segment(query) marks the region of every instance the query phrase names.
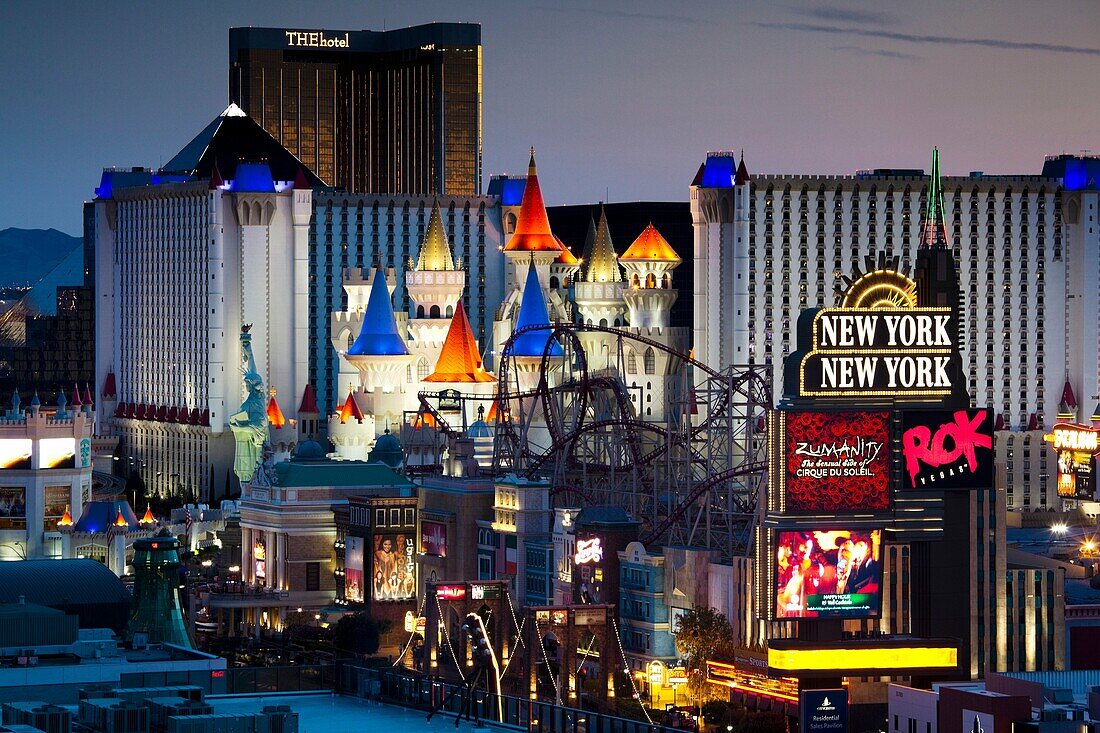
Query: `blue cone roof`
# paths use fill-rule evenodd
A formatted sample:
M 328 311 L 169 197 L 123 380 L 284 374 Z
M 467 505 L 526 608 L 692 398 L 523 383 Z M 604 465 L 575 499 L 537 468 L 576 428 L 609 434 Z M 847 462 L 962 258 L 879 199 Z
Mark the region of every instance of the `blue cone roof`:
M 393 310 L 387 285 L 382 269 L 378 267 L 373 281 L 359 336 L 347 351 L 348 356 L 400 356 L 409 354 L 408 348 L 398 333 L 395 315 Z
M 530 326 L 544 325 L 548 328 L 544 331 L 534 331 L 523 334 L 514 339 L 512 346 L 513 356 L 541 357 L 550 338 L 550 321 L 545 299 L 533 262 L 529 269 L 522 296 L 519 314 L 515 326 L 515 330 Z M 562 346 L 553 340 L 550 350 L 550 356 L 563 356 Z

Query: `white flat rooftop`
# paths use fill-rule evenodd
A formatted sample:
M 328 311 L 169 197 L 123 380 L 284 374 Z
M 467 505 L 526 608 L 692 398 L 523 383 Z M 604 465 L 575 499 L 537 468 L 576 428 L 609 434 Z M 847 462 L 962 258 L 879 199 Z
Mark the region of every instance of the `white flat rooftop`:
M 426 713 L 386 704 L 374 704 L 352 696 L 314 694 L 310 695 L 280 695 L 225 698 L 217 697 L 207 699 L 217 713 L 258 712 L 266 705 L 287 705 L 299 715 L 299 733 L 363 733 L 367 731 L 384 731 L 388 733 L 423 733 L 427 731 L 447 733 L 455 730 L 453 716 L 441 714 L 435 715 L 429 723 L 426 719 Z M 463 720 L 458 727 L 459 731 L 473 731 L 474 723 Z

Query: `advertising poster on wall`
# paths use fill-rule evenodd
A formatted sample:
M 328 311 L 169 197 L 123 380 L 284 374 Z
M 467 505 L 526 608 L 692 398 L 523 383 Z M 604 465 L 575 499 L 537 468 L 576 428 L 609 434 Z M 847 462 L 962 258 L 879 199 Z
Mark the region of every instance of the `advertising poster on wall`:
M 402 601 L 415 598 L 416 590 L 416 575 L 415 552 L 412 534 L 391 534 L 387 533 L 374 535 L 373 586 L 374 599 L 378 601 Z
M 776 619 L 828 618 L 866 618 L 879 616 L 881 604 L 882 563 L 881 530 L 823 530 L 819 531 L 779 531 L 776 552 Z
M 903 484 L 905 489 L 940 489 L 985 488 L 992 486 L 994 469 L 992 419 L 991 411 L 987 409 L 950 411 L 908 411 L 903 414 L 902 449 L 904 463 Z
M 1057 492 L 1060 497 L 1071 499 L 1092 499 L 1095 492 L 1095 456 L 1100 448 L 1100 430 L 1089 426 L 1066 423 L 1057 423 L 1051 433 L 1044 436 L 1044 440 L 1052 444 L 1053 449 L 1057 452 L 1058 462 Z
M 32 443 L 31 439 L 16 438 L 0 440 L 0 470 L 32 470 Z
M 345 541 L 345 599 L 350 602 L 360 603 L 364 602 L 364 538 L 355 536 L 346 536 Z
M 844 411 L 840 412 L 799 411 L 788 413 L 785 418 L 786 494 L 786 509 L 793 512 L 850 511 L 884 510 L 890 507 L 890 413 L 885 411 L 871 412 Z
M 801 726 L 802 733 L 847 733 L 849 708 L 848 690 L 840 688 L 838 689 L 804 690 L 799 693 L 799 702 Z
M 25 527 L 26 505 L 25 489 L 21 487 L 0 487 L 0 528 L 21 528 Z
M 45 486 L 43 494 L 43 531 L 53 531 L 71 503 L 71 488 L 67 486 Z M 112 516 L 112 521 L 116 518 Z
M 426 521 L 421 521 L 421 544 L 420 551 L 425 554 L 446 557 L 446 525 L 440 522 Z
M 265 544 L 262 540 L 258 540 L 254 543 L 253 552 L 255 578 L 257 582 L 266 580 L 266 548 Z
M 39 469 L 63 469 L 76 467 L 76 440 L 72 438 L 46 438 L 38 440 L 38 459 L 37 463 Z

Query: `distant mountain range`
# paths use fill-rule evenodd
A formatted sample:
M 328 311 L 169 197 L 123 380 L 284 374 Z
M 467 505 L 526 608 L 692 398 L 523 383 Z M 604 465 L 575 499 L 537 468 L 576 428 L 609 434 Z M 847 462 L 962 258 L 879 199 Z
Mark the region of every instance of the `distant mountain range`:
M 81 239 L 51 228 L 46 230 L 36 229 L 5 228 L 0 231 L 0 287 L 33 285 L 49 273 L 77 248 L 83 244 Z

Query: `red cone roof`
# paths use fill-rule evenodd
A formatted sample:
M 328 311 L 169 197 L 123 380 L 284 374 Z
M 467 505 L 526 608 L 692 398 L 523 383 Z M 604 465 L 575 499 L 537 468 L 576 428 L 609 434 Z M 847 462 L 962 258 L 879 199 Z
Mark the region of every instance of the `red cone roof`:
M 342 424 L 347 423 L 349 418 L 354 418 L 357 422 L 362 423 L 364 419 L 364 415 L 354 397 L 354 393 L 350 392 L 345 402 L 339 412 L 340 421 Z
M 532 148 L 527 180 L 514 233 L 505 247 L 505 251 L 535 252 L 542 251 L 559 252 L 563 247 L 551 230 L 537 175 L 533 149 Z
M 300 405 L 298 409 L 299 417 L 303 414 L 319 414 L 319 409 L 316 400 L 315 392 L 311 384 L 307 383 L 304 389 Z

